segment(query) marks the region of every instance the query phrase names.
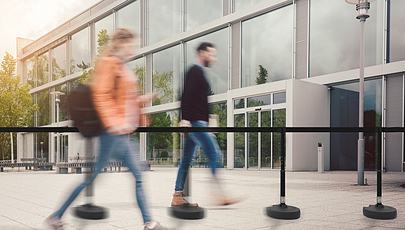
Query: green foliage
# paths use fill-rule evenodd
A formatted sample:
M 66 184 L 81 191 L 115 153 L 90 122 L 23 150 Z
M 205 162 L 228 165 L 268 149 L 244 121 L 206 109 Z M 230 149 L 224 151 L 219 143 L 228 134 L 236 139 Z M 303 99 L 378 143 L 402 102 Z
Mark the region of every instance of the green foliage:
M 28 84 L 22 85 L 20 75 L 15 75 L 16 61 L 11 54 L 7 53 L 6 54 L 1 65 L 0 76 L 0 127 L 22 127 L 31 125 L 32 115 L 39 108 L 33 104 L 31 96 L 29 93 L 30 88 Z M 10 151 L 10 133 L 0 133 L 0 159 L 10 159 L 11 154 Z
M 263 84 L 267 82 L 266 78 L 268 77 L 268 73 L 267 69 L 266 69 L 261 65 L 259 65 L 259 69 L 258 76 L 255 81 L 257 85 Z
M 164 71 L 160 73 L 156 70 L 152 77 L 153 79 L 153 91 L 156 92 L 160 92 L 160 93 L 158 97 L 159 99 L 159 103 L 157 99 L 153 104 L 154 105 L 169 103 L 176 101 L 178 101 L 180 97 L 180 89 L 178 88 L 173 88 L 174 80 L 174 79 L 173 75 L 174 71 Z

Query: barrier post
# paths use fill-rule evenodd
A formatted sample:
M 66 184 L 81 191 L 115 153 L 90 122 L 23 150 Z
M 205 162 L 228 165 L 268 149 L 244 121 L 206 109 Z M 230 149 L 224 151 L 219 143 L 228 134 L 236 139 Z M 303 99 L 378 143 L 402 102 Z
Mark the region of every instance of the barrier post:
M 277 130 L 279 131 L 281 135 L 281 159 L 280 182 L 280 204 L 269 207 L 266 208 L 266 212 L 268 216 L 273 218 L 280 219 L 298 219 L 300 216 L 300 209 L 296 207 L 286 205 L 285 200 L 285 165 L 286 147 L 285 149 L 286 143 L 285 139 L 286 131 L 286 127 L 282 127 Z
M 378 154 L 376 158 L 377 160 L 377 195 L 377 203 L 374 205 L 370 205 L 367 207 L 363 207 L 363 215 L 370 218 L 375 219 L 395 219 L 397 215 L 397 211 L 395 208 L 388 206 L 384 206 L 382 203 L 382 129 L 381 127 L 377 127 L 377 136 L 378 142 L 377 146 L 378 150 L 377 149 Z

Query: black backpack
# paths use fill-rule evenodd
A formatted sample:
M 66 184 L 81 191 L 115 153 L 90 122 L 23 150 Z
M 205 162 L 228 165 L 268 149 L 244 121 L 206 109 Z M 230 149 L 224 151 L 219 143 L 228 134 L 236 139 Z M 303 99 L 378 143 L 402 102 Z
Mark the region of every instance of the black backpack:
M 78 128 L 80 132 L 83 136 L 88 137 L 96 136 L 100 135 L 103 129 L 99 116 L 95 108 L 92 97 L 92 93 L 89 85 L 83 84 L 79 84 L 75 89 L 70 92 L 67 99 L 68 104 L 68 108 L 71 118 L 74 122 L 74 126 Z

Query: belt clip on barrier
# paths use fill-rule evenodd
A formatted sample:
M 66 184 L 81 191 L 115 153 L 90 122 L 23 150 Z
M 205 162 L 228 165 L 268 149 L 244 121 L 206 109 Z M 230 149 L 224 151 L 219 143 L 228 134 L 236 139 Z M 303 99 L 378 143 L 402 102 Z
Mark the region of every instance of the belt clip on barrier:
M 85 189 L 85 204 L 83 205 L 78 206 L 74 208 L 76 216 L 77 216 L 84 219 L 91 219 L 95 220 L 100 219 L 104 219 L 108 217 L 108 213 L 107 209 L 100 206 L 93 205 L 94 198 L 93 194 L 94 188 L 93 189 L 94 181 L 88 185 Z M 90 137 L 86 137 L 85 140 L 86 149 L 85 154 L 89 156 L 93 156 L 92 145 L 92 138 Z M 85 173 L 85 180 L 87 180 L 91 178 L 93 174 L 94 165 L 90 166 L 92 167 L 87 168 L 87 170 Z
M 397 215 L 397 211 L 395 208 L 388 206 L 384 206 L 382 203 L 382 148 L 382 128 L 378 126 L 377 130 L 378 140 L 378 155 L 377 159 L 378 163 L 377 174 L 377 204 L 373 205 L 369 205 L 368 207 L 363 207 L 363 215 L 370 218 L 375 219 L 395 219 Z
M 196 207 L 191 206 L 187 205 L 183 205 L 185 206 L 180 206 L 170 207 L 170 211 L 171 215 L 177 218 L 184 219 L 200 219 L 204 218 L 205 214 L 205 213 L 204 209 L 198 206 Z M 188 171 L 185 182 L 184 186 L 184 190 L 183 192 L 184 196 L 189 197 L 190 195 L 190 169 L 188 169 Z M 185 142 L 187 141 L 188 133 L 184 133 L 183 138 L 182 136 L 183 148 L 183 155 L 185 150 L 184 145 L 185 147 Z M 181 163 L 180 161 L 179 168 Z M 182 155 L 181 159 L 183 159 Z
M 266 212 L 268 216 L 276 219 L 296 219 L 300 218 L 300 209 L 296 207 L 292 206 L 289 206 L 285 204 L 285 162 L 286 150 L 285 146 L 286 142 L 285 143 L 286 127 L 281 127 L 279 133 L 280 131 L 281 137 L 281 164 L 280 185 L 281 189 L 280 198 L 280 204 L 274 205 L 272 207 L 268 207 L 266 208 Z

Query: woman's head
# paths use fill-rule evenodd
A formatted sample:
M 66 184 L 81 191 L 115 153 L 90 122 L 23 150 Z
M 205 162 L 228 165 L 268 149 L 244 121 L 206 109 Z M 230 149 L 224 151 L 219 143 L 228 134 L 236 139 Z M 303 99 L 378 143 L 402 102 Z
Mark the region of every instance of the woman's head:
M 135 54 L 135 46 L 136 36 L 131 30 L 124 28 L 120 28 L 111 36 L 110 41 L 109 48 L 106 54 L 107 55 L 115 55 L 124 60 L 131 56 Z

